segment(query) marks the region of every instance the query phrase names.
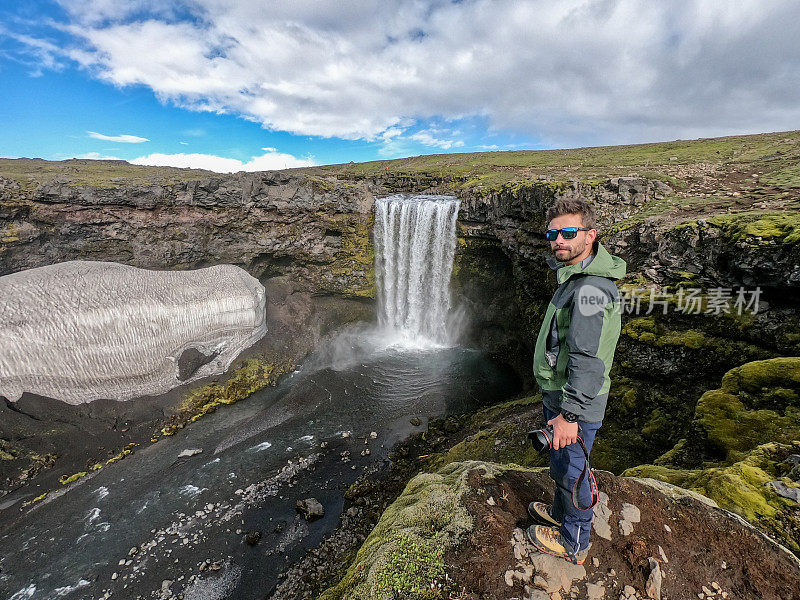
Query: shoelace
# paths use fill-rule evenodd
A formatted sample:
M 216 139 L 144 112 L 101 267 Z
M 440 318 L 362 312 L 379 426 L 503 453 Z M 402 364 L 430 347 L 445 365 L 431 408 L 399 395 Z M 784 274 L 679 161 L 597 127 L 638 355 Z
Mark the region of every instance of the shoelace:
M 549 527 L 545 527 L 544 532 L 542 536 L 548 541 L 554 541 L 560 543 L 560 533 L 554 529 Z

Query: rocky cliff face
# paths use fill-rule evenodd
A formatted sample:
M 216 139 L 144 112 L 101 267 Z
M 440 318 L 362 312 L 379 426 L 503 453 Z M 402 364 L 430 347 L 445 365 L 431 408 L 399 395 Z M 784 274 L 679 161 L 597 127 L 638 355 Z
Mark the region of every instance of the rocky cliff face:
M 0 274 L 71 259 L 112 260 L 146 268 L 187 269 L 225 262 L 241 266 L 266 286 L 268 342 L 245 355 L 272 365 L 299 360 L 322 337 L 344 322 L 372 319 L 375 290 L 371 236 L 373 197 L 396 192 L 454 193 L 462 199 L 453 282 L 457 297 L 471 317 L 469 340 L 512 364 L 531 388 L 530 354 L 544 310 L 556 283 L 543 258 L 549 247 L 541 237 L 546 208 L 560 196 L 579 196 L 592 200 L 598 211 L 602 243 L 628 262 L 629 274 L 620 284 L 625 293 L 644 295 L 640 312 L 624 314 L 603 438 L 596 444 L 597 465 L 616 472 L 657 459 L 675 471 L 702 467 L 680 458 L 681 442 L 697 430 L 695 413 L 705 392 L 719 388 L 724 373 L 746 363 L 800 354 L 798 297 L 800 265 L 800 221 L 797 198 L 784 191 L 744 187 L 744 179 L 763 172 L 763 166 L 734 165 L 717 178 L 720 166 L 662 168 L 663 174 L 585 178 L 529 176 L 522 182 L 490 186 L 448 174 L 383 172 L 363 174 L 320 170 L 219 176 L 196 175 L 190 180 L 84 183 L 62 178 L 29 187 L 11 178 L 0 179 Z M 14 439 L 37 434 L 24 412 L 40 417 L 48 411 L 23 397 L 12 420 L 0 415 L 0 423 L 26 423 L 10 435 L 4 430 L 2 452 L 13 458 L 26 452 L 14 447 Z M 727 312 L 713 309 L 712 288 L 727 288 L 734 293 L 737 287 L 761 287 L 760 310 L 737 313 L 730 296 Z M 150 400 L 151 413 L 132 415 L 130 420 L 155 424 L 153 413 L 169 416 L 191 390 L 180 396 Z M 471 446 L 455 449 L 461 458 L 480 458 L 505 446 L 486 434 Z M 265 383 L 246 372 L 230 386 L 236 397 Z M 797 424 L 796 398 L 769 405 L 781 416 Z M 93 409 L 106 430 L 126 421 L 99 404 Z M 716 457 L 706 445 L 699 460 L 717 460 L 722 470 L 747 459 Z M 698 312 L 679 310 L 690 288 L 698 288 Z M 46 469 L 55 450 L 45 445 L 34 453 L 41 469 Z M 647 314 L 647 300 L 651 290 L 663 303 Z M 661 475 L 705 482 L 697 472 Z M 120 434 L 101 445 L 120 448 L 128 439 Z M 707 191 L 716 185 L 728 195 L 722 200 Z M 62 417 L 62 422 L 85 423 L 83 416 Z M 216 405 L 202 392 L 200 406 Z M 525 464 L 520 457 L 502 456 L 506 459 Z M 510 432 L 498 430 L 497 440 Z

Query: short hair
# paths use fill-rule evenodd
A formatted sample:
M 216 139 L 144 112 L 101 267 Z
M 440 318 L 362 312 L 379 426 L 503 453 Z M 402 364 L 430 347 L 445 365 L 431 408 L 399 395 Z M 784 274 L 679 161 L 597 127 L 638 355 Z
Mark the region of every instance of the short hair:
M 596 229 L 596 213 L 594 207 L 587 202 L 579 198 L 569 197 L 561 197 L 552 205 L 547 209 L 546 218 L 548 224 L 556 217 L 568 214 L 577 214 L 581 216 L 583 226 L 590 229 Z

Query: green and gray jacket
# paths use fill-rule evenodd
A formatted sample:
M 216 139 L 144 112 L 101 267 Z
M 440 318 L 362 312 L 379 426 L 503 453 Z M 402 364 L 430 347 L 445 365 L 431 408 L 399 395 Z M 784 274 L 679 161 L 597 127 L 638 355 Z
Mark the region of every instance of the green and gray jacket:
M 549 305 L 536 342 L 533 365 L 534 374 L 541 389 L 544 405 L 553 412 L 567 411 L 576 414 L 582 422 L 599 422 L 603 420 L 610 386 L 609 374 L 621 328 L 620 294 L 614 280 L 625 276 L 626 264 L 624 260 L 609 253 L 599 242 L 595 241 L 592 254 L 581 262 L 570 265 L 559 263 L 551 256 L 547 261 L 551 268 L 556 269 L 558 287 Z

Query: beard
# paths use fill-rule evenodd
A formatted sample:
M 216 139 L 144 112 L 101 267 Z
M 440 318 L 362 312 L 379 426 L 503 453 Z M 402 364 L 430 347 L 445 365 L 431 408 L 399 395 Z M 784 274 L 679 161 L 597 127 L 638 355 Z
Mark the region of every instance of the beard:
M 586 243 L 581 247 L 570 248 L 556 249 L 552 251 L 557 260 L 561 262 L 566 262 L 578 256 L 586 250 Z M 556 253 L 560 250 L 566 251 L 567 256 L 559 257 Z

